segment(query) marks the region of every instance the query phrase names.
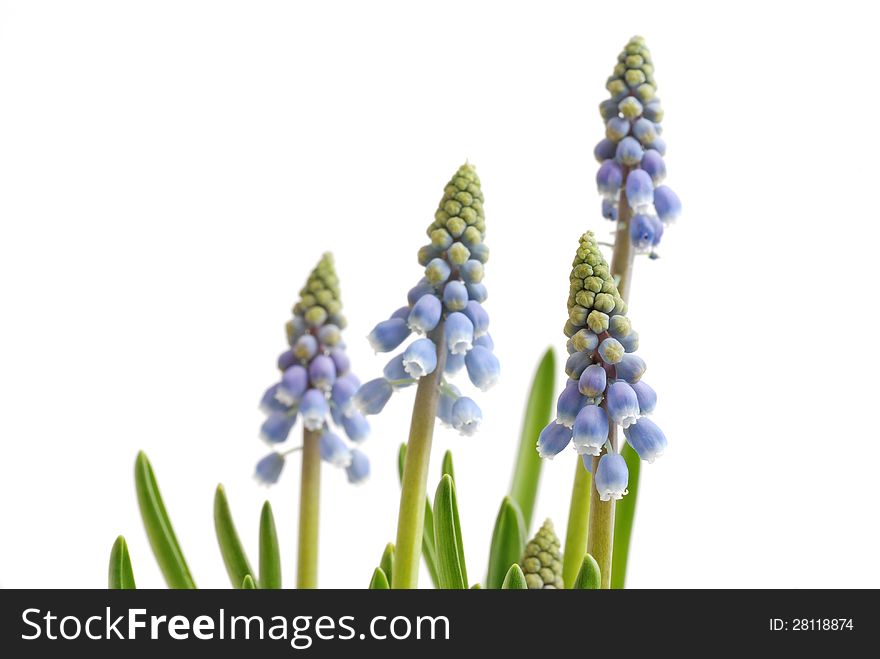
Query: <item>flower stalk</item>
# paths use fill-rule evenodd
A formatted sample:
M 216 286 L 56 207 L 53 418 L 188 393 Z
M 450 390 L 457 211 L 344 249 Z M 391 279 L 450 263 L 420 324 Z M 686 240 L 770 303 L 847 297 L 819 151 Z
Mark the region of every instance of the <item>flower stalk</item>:
M 430 335 L 438 347 L 437 354 L 438 366 L 431 374 L 420 378 L 417 388 L 403 471 L 392 581 L 393 589 L 413 589 L 417 587 L 422 543 L 427 485 L 427 475 L 429 466 L 435 421 L 440 399 L 440 379 L 445 363 L 446 352 L 443 348 L 443 327 L 442 322 Z
M 297 589 L 313 589 L 317 588 L 318 562 L 319 513 L 321 459 L 320 450 L 320 432 L 304 429 L 303 438 L 300 492 L 299 524 L 297 570 Z
M 417 588 L 424 525 L 426 486 L 435 419 L 467 436 L 474 435 L 482 422 L 482 413 L 477 403 L 448 381 L 463 369 L 476 389 L 485 391 L 494 385 L 500 374 L 500 364 L 494 354 L 494 344 L 489 333 L 489 315 L 483 306 L 488 294 L 483 278 L 489 251 L 485 243 L 485 222 L 480 181 L 473 166 L 465 162 L 446 185 L 433 221 L 426 231 L 431 242 L 418 250 L 418 261 L 425 275 L 407 294 L 407 304 L 376 325 L 367 337 L 376 352 L 388 353 L 403 347 L 385 366 L 382 376 L 362 384 L 353 398 L 354 406 L 365 415 L 380 414 L 395 392 L 416 384 L 417 389 L 403 469 L 396 549 L 391 586 L 396 589 Z M 404 347 L 412 334 L 416 337 Z
M 588 538 L 586 552 L 592 555 L 599 566 L 601 579 L 600 584 L 600 589 L 610 589 L 611 585 L 614 533 L 614 524 L 616 500 L 612 498 L 605 501 L 601 500 L 598 489 L 593 486 L 590 491 L 589 525 Z M 609 434 L 609 441 L 613 451 L 616 450 L 616 425 L 612 425 Z M 596 473 L 601 456 L 593 456 L 592 461 L 592 473 Z

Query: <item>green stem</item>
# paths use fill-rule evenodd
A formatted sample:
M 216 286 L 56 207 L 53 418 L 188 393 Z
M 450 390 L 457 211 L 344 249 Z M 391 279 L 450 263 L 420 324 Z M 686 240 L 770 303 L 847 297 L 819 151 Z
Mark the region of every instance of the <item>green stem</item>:
M 629 468 L 628 494 L 623 498 L 617 509 L 614 521 L 614 545 L 616 550 L 613 560 L 613 568 L 612 587 L 617 588 L 624 588 L 630 543 L 636 508 L 640 473 L 638 456 L 627 445 L 622 452 Z M 635 253 L 633 249 L 629 231 L 632 211 L 626 200 L 625 192 L 621 192 L 619 200 L 618 230 L 615 239 L 610 269 L 618 284 L 618 290 L 622 298 L 628 302 L 632 278 Z
M 320 480 L 320 432 L 304 430 L 302 453 L 302 466 L 300 500 L 298 555 L 297 576 L 297 589 L 313 589 L 317 587 Z
M 576 469 L 572 491 L 563 558 L 563 579 L 565 588 L 572 588 L 582 565 L 587 546 L 588 526 L 591 499 L 592 483 L 592 476 L 583 465 L 579 458 L 576 462 Z
M 429 336 L 438 347 L 437 365 L 432 373 L 419 379 L 413 411 L 409 436 L 404 464 L 393 570 L 391 582 L 393 589 L 412 589 L 417 587 L 423 534 L 427 478 L 434 428 L 440 393 L 439 385 L 445 364 L 445 354 L 443 322 Z
M 600 589 L 611 589 L 614 534 L 615 500 L 604 501 L 600 500 L 598 491 L 595 487 L 591 487 L 587 552 L 593 556 L 600 568 L 601 580 Z M 609 440 L 612 451 L 617 449 L 616 434 L 617 426 L 612 423 L 609 434 Z M 601 456 L 595 456 L 593 460 L 592 470 L 595 474 Z
M 623 300 L 628 302 L 635 254 L 630 236 L 630 223 L 632 216 L 632 210 L 627 202 L 625 193 L 621 191 L 618 207 L 618 226 L 613 249 L 610 271 L 617 281 L 618 291 Z

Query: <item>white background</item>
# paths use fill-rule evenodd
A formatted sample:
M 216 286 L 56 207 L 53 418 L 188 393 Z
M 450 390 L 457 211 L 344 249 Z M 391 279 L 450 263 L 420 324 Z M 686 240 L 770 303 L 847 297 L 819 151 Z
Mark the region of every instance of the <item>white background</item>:
M 482 577 L 496 508 L 509 483 L 527 383 L 544 347 L 562 349 L 568 272 L 579 234 L 590 228 L 608 235 L 594 188 L 592 148 L 604 131 L 596 109 L 617 54 L 633 33 L 647 37 L 666 111 L 669 181 L 685 203 L 683 218 L 664 236 L 660 261 L 638 261 L 631 306 L 670 447 L 663 459 L 645 467 L 629 582 L 636 587 L 879 587 L 876 326 L 878 164 L 876 15 L 868 2 L 607 3 L 109 2 L 0 2 L 0 584 L 7 587 L 104 586 L 110 545 L 119 532 L 127 536 L 139 586 L 162 586 L 138 516 L 131 472 L 137 449 L 147 449 L 198 585 L 227 586 L 211 515 L 214 485 L 222 480 L 253 561 L 260 503 L 270 497 L 280 530 L 287 586 L 294 583 L 298 460 L 268 493 L 250 480 L 254 462 L 263 455 L 256 402 L 274 378 L 289 308 L 322 250 L 335 251 L 350 325 L 347 335 L 356 372 L 365 380 L 378 375 L 386 359 L 372 354 L 363 336 L 398 306 L 421 272 L 414 258 L 447 180 L 466 158 L 477 165 L 487 201 L 489 309 L 504 379 L 479 399 L 487 421 L 473 439 L 438 428 L 429 488 L 433 490 L 443 449 L 453 448 L 471 580 Z M 373 462 L 373 479 L 357 490 L 333 467 L 323 469 L 321 585 L 365 587 L 386 542 L 394 538 L 398 500 L 396 449 L 407 433 L 412 392 L 393 398 L 365 447 Z M 564 530 L 574 456 L 567 452 L 546 466 L 535 522 L 549 515 Z

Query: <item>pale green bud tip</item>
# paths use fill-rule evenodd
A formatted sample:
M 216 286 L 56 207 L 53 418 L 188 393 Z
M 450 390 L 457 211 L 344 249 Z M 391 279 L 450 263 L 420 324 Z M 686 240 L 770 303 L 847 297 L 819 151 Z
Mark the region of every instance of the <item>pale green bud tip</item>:
M 628 90 L 633 90 L 639 100 L 643 102 L 650 101 L 654 96 L 656 85 L 653 74 L 654 68 L 650 52 L 645 44 L 645 40 L 639 36 L 632 37 L 618 56 L 618 62 L 613 71 L 613 75 L 609 78 L 606 86 L 613 97 L 625 95 Z M 620 109 L 627 117 L 627 110 L 634 106 L 629 105 Z
M 449 255 L 453 258 L 463 259 L 462 263 L 467 260 L 463 248 L 473 250 L 474 246 L 481 243 L 485 237 L 485 219 L 483 207 L 483 195 L 475 167 L 469 163 L 465 163 L 458 170 L 446 186 L 433 222 L 428 228 L 427 232 L 433 244 L 446 250 L 453 242 L 448 238 L 457 239 L 464 238 L 467 245 L 462 244 Z
M 559 540 L 554 531 L 552 523 L 548 518 L 527 545 L 520 564 L 524 573 L 529 589 L 563 589 L 562 568 L 562 558 Z
M 613 319 L 626 313 L 626 304 L 621 297 L 607 264 L 598 247 L 593 232 L 587 232 L 581 236 L 579 247 L 573 261 L 570 279 L 570 291 L 568 301 L 569 320 L 566 324 L 566 334 L 572 336 L 584 327 L 597 334 L 607 331 L 611 327 L 623 329 L 622 321 Z
M 338 277 L 335 270 L 332 254 L 328 252 L 323 254 L 319 262 L 311 272 L 304 287 L 300 290 L 300 299 L 293 308 L 293 315 L 302 317 L 308 326 L 317 327 L 329 322 L 343 329 L 346 324 L 345 319 L 341 312 L 342 308 Z

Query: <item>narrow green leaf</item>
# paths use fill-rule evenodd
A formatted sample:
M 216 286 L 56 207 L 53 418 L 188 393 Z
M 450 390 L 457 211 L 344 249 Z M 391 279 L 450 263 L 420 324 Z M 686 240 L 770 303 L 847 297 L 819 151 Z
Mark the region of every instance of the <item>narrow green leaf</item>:
M 424 520 L 423 525 L 423 540 L 422 555 L 429 573 L 430 577 L 435 588 L 440 588 L 438 575 L 436 565 L 436 552 L 434 536 L 433 514 L 430 499 L 426 496 Z M 406 453 L 406 444 L 401 444 L 398 455 L 398 470 L 399 478 L 402 478 L 404 464 Z
M 528 589 L 527 583 L 523 572 L 521 568 L 518 564 L 514 563 L 510 567 L 502 583 L 501 589 Z
M 521 559 L 526 542 L 526 532 L 523 517 L 516 503 L 509 497 L 504 497 L 497 515 L 491 543 L 487 579 L 487 589 L 497 589 L 501 588 L 510 566 Z
M 584 557 L 583 563 L 571 589 L 599 589 L 601 584 L 601 579 L 600 568 L 597 562 L 591 554 L 587 553 Z
M 526 532 L 531 528 L 532 518 L 540 477 L 542 462 L 535 448 L 538 437 L 542 429 L 550 422 L 553 409 L 555 370 L 555 357 L 552 348 L 546 351 L 535 373 L 525 409 L 516 464 L 510 490 L 510 496 L 518 504 L 523 516 Z
M 454 483 L 449 474 L 443 475 L 436 491 L 434 502 L 434 521 L 435 543 L 437 554 L 437 569 L 441 589 L 468 589 L 468 583 L 457 503 Z
M 447 450 L 443 456 L 442 465 L 442 474 L 449 475 L 452 479 L 454 483 L 455 480 L 454 471 L 451 451 Z
M 246 574 L 243 579 L 240 585 L 240 589 L 246 590 L 251 589 L 257 589 L 257 586 L 253 578 L 250 574 Z
M 116 540 L 112 548 L 109 564 L 109 568 L 108 585 L 109 589 L 136 589 L 128 548 L 124 537 L 120 535 Z
M 564 587 L 570 589 L 581 567 L 583 558 L 586 553 L 591 495 L 593 488 L 591 475 L 579 459 L 574 465 L 575 473 L 571 493 L 569 511 L 563 555 L 563 575 Z
M 388 543 L 383 552 L 380 562 L 380 566 L 385 575 L 390 577 L 393 573 L 394 552 L 395 548 L 394 543 Z M 391 580 L 389 577 L 389 585 L 391 585 Z
M 614 532 L 614 550 L 612 558 L 611 583 L 611 589 L 624 589 L 633 526 L 635 517 L 640 475 L 640 458 L 627 442 L 621 451 L 629 469 L 628 494 L 617 502 L 615 513 Z
M 236 530 L 223 486 L 219 484 L 216 490 L 214 502 L 214 518 L 216 535 L 226 569 L 233 587 L 241 587 L 246 576 L 255 574 L 251 568 Z
M 138 502 L 146 533 L 156 560 L 169 588 L 176 589 L 191 589 L 196 587 L 178 542 L 166 510 L 150 463 L 146 455 L 141 450 L 137 457 L 135 467 L 135 483 Z
M 275 523 L 270 503 L 266 501 L 263 506 L 261 513 L 259 536 L 259 583 L 261 589 L 278 589 L 282 588 L 281 558 Z
M 369 589 L 376 590 L 389 590 L 390 588 L 389 581 L 385 573 L 381 567 L 377 567 L 374 571 L 372 578 L 369 585 Z

